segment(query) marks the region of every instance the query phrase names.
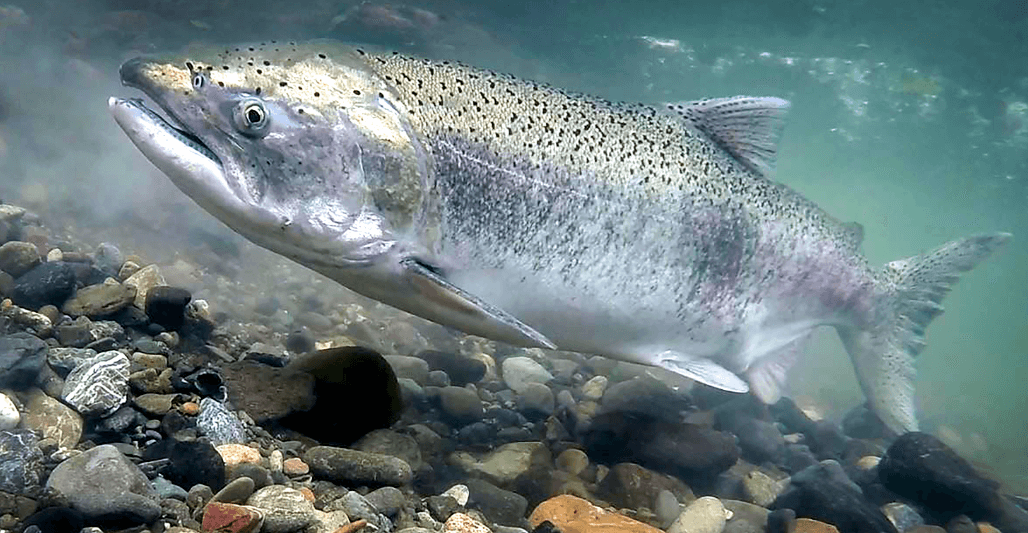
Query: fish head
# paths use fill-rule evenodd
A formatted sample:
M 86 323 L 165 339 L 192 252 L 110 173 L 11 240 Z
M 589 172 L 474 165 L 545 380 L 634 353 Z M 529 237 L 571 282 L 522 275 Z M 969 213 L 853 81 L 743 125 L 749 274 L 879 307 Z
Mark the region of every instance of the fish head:
M 145 93 L 169 118 L 148 109 L 142 100 L 111 99 L 110 108 L 116 120 L 140 150 L 182 190 L 207 211 L 253 242 L 312 267 L 344 267 L 377 261 L 397 243 L 397 236 L 411 231 L 420 213 L 425 183 L 424 156 L 406 118 L 406 112 L 390 85 L 370 68 L 362 50 L 336 45 L 266 43 L 197 50 L 173 57 L 142 57 L 129 60 L 120 68 L 122 82 Z

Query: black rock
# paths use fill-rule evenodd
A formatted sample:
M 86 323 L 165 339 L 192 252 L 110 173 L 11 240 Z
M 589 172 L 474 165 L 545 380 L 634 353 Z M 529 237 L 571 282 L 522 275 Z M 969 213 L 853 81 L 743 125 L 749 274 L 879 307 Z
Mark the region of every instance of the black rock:
M 790 433 L 798 433 L 809 434 L 813 432 L 815 424 L 789 397 L 783 397 L 769 408 L 776 421 L 782 423 Z
M 667 421 L 644 416 L 636 416 L 613 413 L 607 413 L 596 416 L 583 438 L 590 459 L 607 464 L 630 462 L 639 464 L 647 468 L 679 477 L 695 488 L 708 486 L 715 482 L 719 474 L 734 465 L 741 454 L 734 436 L 698 425 Z
M 179 330 L 185 322 L 185 310 L 192 298 L 191 293 L 184 288 L 165 286 L 157 286 L 150 289 L 147 293 L 145 303 L 145 311 L 150 320 L 170 330 Z
M 89 263 L 73 261 L 65 261 L 72 269 L 75 275 L 76 280 L 79 285 L 84 286 L 96 285 L 102 283 L 106 278 L 112 276 L 106 273 Z
M 961 514 L 954 517 L 946 524 L 946 529 L 947 533 L 979 533 L 978 527 L 970 517 Z
M 998 492 L 999 483 L 982 476 L 964 459 L 934 436 L 918 432 L 910 432 L 899 437 L 888 449 L 878 467 L 879 478 L 884 486 L 891 491 L 920 505 L 939 523 L 946 523 L 961 513 L 975 520 L 988 521 L 1004 532 L 1028 532 L 1028 514 Z
M 852 438 L 867 439 L 889 439 L 895 437 L 895 434 L 891 432 L 872 410 L 865 404 L 856 407 L 847 412 L 842 421 L 842 429 L 844 434 Z
M 41 490 L 41 483 L 44 478 L 44 457 L 38 446 L 38 438 L 31 430 L 21 429 L 16 429 L 9 431 L 0 431 L 0 491 L 19 495 L 34 496 Z
M 176 410 L 171 411 L 162 418 L 160 427 L 164 435 L 171 437 L 180 431 L 188 429 L 195 428 L 195 423 Z
M 638 415 L 642 417 L 670 422 L 678 422 L 681 418 L 679 413 L 689 408 L 690 404 L 688 398 L 673 391 L 665 384 L 649 376 L 642 376 L 608 386 L 601 400 L 601 413 L 617 413 L 627 415 Z
M 170 464 L 162 470 L 162 474 L 170 481 L 182 487 L 191 487 L 197 484 L 203 484 L 215 491 L 220 490 L 225 484 L 225 465 L 221 456 L 210 442 L 205 439 L 200 439 L 189 441 L 179 441 L 172 439 L 166 439 L 150 446 L 146 449 L 143 455 L 144 460 L 149 461 L 160 459 L 170 459 Z
M 290 332 L 284 343 L 285 348 L 295 354 L 303 354 L 313 351 L 315 347 L 315 339 L 306 328 L 302 327 Z
M 468 506 L 479 510 L 488 518 L 498 524 L 516 526 L 521 526 L 525 519 L 525 515 L 528 505 L 527 499 L 516 493 L 502 489 L 486 481 L 478 479 L 470 479 L 465 483 L 469 490 L 470 494 Z
M 789 533 L 795 530 L 796 512 L 791 509 L 785 508 L 783 509 L 777 509 L 772 511 L 768 514 L 767 533 Z
M 826 460 L 793 475 L 789 487 L 775 500 L 770 509 L 791 509 L 800 517 L 810 518 L 835 525 L 841 533 L 897 533 L 896 529 L 876 505 L 866 500 L 859 486 L 848 478 L 839 463 L 833 460 Z
M 416 356 L 426 361 L 431 369 L 444 371 L 449 377 L 452 385 L 463 386 L 469 383 L 476 383 L 484 377 L 487 370 L 485 363 L 479 360 L 459 355 L 455 353 L 442 351 L 426 350 L 416 354 Z
M 811 466 L 815 465 L 818 461 L 807 445 L 801 444 L 788 444 L 785 449 L 785 453 L 783 465 L 788 472 L 793 473 L 801 471 Z
M 844 435 L 840 427 L 836 424 L 827 420 L 820 420 L 815 423 L 811 432 L 807 433 L 811 449 L 819 459 L 838 459 L 842 458 L 847 448 L 849 438 Z
M 435 495 L 427 498 L 425 504 L 433 518 L 441 522 L 445 522 L 452 514 L 458 511 L 461 507 L 457 501 L 453 497 L 446 495 Z
M 734 432 L 737 437 L 744 458 L 756 464 L 767 462 L 780 464 L 785 457 L 786 442 L 783 436 L 775 424 L 763 420 L 749 419 L 739 423 Z
M 81 513 L 73 509 L 65 507 L 50 507 L 41 510 L 28 517 L 22 525 L 25 529 L 30 526 L 34 526 L 38 527 L 40 531 L 48 533 L 79 533 L 85 525 L 84 517 Z
M 98 433 L 105 434 L 120 435 L 135 426 L 141 425 L 146 422 L 146 417 L 130 406 L 124 405 L 110 415 L 95 421 L 92 429 Z
M 73 295 L 76 284 L 76 278 L 74 269 L 69 263 L 61 262 L 44 262 L 34 268 L 15 280 L 10 296 L 14 303 L 22 307 L 37 310 L 41 307 L 48 304 L 53 305 L 59 308 Z
M 373 350 L 359 347 L 341 347 L 309 353 L 294 359 L 285 370 L 305 373 L 315 378 L 314 391 L 315 403 L 308 411 L 292 413 L 281 420 L 282 425 L 324 443 L 348 445 L 374 429 L 387 428 L 399 419 L 403 409 L 401 390 L 395 374 L 386 359 Z M 340 410 L 345 410 L 347 416 L 339 416 Z
M 16 333 L 9 335 L 0 336 L 0 389 L 9 388 L 21 390 L 33 385 L 46 361 L 48 347 L 44 341 L 28 333 Z
M 547 520 L 541 523 L 535 528 L 530 533 L 562 533 L 554 524 Z

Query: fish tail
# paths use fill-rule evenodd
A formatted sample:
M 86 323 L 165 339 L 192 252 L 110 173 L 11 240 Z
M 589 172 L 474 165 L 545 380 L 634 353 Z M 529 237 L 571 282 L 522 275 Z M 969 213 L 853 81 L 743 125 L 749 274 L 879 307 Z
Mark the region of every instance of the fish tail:
M 839 334 L 853 361 L 857 376 L 871 407 L 885 425 L 898 434 L 917 430 L 917 421 L 914 410 L 914 357 L 924 349 L 926 329 L 932 320 L 943 312 L 942 301 L 962 274 L 971 270 L 1012 237 L 1007 233 L 977 235 L 949 242 L 927 253 L 888 263 L 877 279 L 877 303 L 867 327 L 839 328 Z

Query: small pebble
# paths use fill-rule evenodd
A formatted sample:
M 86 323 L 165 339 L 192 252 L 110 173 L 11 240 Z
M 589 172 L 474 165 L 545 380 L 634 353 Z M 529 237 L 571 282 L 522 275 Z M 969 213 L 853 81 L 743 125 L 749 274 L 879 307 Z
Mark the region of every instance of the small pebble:
M 296 476 L 308 474 L 310 470 L 308 465 L 300 458 L 295 457 L 285 460 L 282 464 L 282 471 L 289 476 Z
M 200 408 L 198 404 L 194 402 L 184 402 L 179 408 L 181 412 L 185 415 L 191 416 L 195 416 L 199 414 Z
M 463 484 L 458 484 L 451 487 L 441 494 L 441 495 L 452 497 L 460 506 L 466 506 L 470 497 L 470 488 Z

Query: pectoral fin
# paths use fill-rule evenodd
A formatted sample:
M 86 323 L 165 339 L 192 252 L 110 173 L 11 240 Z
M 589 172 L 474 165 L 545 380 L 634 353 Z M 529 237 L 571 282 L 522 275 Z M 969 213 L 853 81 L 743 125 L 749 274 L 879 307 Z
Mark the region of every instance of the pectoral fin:
M 451 283 L 440 273 L 429 266 L 413 258 L 402 259 L 401 264 L 408 274 L 407 278 L 422 298 L 427 300 L 426 305 L 432 307 L 433 315 L 445 314 L 450 322 L 470 333 L 483 335 L 533 347 L 556 349 L 556 345 L 543 335 L 511 315 Z
M 662 368 L 716 388 L 732 392 L 744 393 L 750 391 L 747 383 L 734 373 L 727 369 L 708 359 L 693 356 L 673 351 L 664 351 L 658 358 L 658 363 Z

